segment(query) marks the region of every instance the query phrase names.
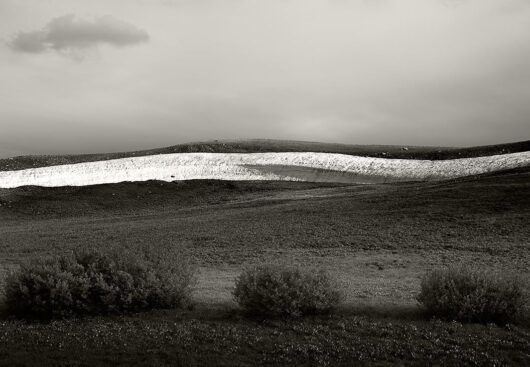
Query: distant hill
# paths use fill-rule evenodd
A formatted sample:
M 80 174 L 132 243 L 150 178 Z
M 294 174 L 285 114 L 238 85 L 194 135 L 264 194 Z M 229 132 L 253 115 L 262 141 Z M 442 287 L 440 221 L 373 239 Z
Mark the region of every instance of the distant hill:
M 62 155 L 22 156 L 0 159 L 0 171 L 20 170 L 30 168 L 123 158 L 162 154 L 175 153 L 209 152 L 214 153 L 245 153 L 268 152 L 321 152 L 373 157 L 424 160 L 443 160 L 495 155 L 530 151 L 530 141 L 525 141 L 505 144 L 460 148 L 412 146 L 378 145 L 356 145 L 295 141 L 281 140 L 269 140 L 255 139 L 253 140 L 219 140 L 182 144 L 156 149 L 130 152 L 72 155 Z

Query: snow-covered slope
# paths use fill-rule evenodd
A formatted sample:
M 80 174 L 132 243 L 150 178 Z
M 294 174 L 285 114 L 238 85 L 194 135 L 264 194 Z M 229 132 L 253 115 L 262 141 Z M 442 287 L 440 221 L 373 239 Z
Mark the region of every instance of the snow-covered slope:
M 236 180 L 285 180 L 323 182 L 342 182 L 363 183 L 411 181 L 440 180 L 484 173 L 530 165 L 530 152 L 525 152 L 484 157 L 439 161 L 391 159 L 363 157 L 338 154 L 306 152 L 290 152 L 286 153 L 178 153 L 126 158 L 102 161 L 45 167 L 15 171 L 0 171 L 0 188 L 11 188 L 30 185 L 51 187 L 66 186 L 80 186 L 131 181 L 161 180 L 166 181 L 201 179 Z

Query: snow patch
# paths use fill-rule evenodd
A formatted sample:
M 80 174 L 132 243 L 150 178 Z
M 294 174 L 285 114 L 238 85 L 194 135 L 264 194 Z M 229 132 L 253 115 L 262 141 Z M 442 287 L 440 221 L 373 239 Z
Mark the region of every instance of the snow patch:
M 281 180 L 323 182 L 340 182 L 363 183 L 409 181 L 434 181 L 498 171 L 530 165 L 530 152 L 524 152 L 483 157 L 439 161 L 394 159 L 363 157 L 339 154 L 307 152 L 287 152 L 277 153 L 178 153 L 116 159 L 110 160 L 44 167 L 14 171 L 0 171 L 0 188 L 12 188 L 29 185 L 50 187 L 69 186 L 82 186 L 133 181 L 159 180 L 164 181 L 203 179 L 232 180 Z

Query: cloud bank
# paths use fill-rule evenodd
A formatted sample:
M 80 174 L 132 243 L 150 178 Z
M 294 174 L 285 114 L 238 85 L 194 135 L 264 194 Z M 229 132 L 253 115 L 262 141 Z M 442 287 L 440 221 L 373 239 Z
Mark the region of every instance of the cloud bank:
M 8 44 L 12 50 L 19 52 L 30 53 L 40 53 L 51 50 L 64 53 L 70 53 L 104 44 L 120 47 L 129 46 L 146 42 L 150 39 L 147 32 L 129 23 L 117 19 L 109 15 L 97 18 L 92 21 L 79 18 L 72 14 L 52 19 L 45 27 L 40 30 L 25 32 L 18 32 Z

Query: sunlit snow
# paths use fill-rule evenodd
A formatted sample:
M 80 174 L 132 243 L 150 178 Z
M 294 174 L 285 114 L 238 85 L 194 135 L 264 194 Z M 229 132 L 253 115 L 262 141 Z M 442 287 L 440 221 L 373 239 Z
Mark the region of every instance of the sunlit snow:
M 160 180 L 167 181 L 201 179 L 232 180 L 281 180 L 323 182 L 342 182 L 361 183 L 440 180 L 485 173 L 530 165 L 530 152 L 525 152 L 484 157 L 437 161 L 392 159 L 364 157 L 339 154 L 304 152 L 286 152 L 284 153 L 178 153 L 126 158 L 101 161 L 0 172 L 0 188 L 12 188 L 31 185 L 51 187 L 66 186 L 81 186 L 132 181 Z

